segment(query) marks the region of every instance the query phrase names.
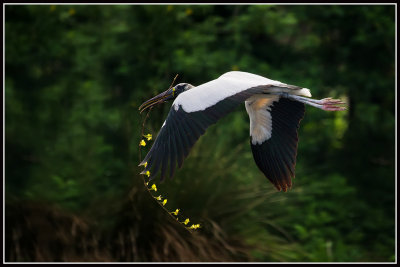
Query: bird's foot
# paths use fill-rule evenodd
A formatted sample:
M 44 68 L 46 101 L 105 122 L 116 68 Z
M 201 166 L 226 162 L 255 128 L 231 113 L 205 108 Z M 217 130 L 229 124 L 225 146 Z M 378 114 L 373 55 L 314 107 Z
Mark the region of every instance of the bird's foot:
M 322 108 L 323 110 L 330 111 L 337 111 L 346 110 L 346 103 L 340 100 L 340 99 L 325 98 L 321 100 Z
M 337 111 L 346 110 L 346 103 L 342 101 L 339 99 L 326 98 L 319 100 L 300 96 L 294 95 L 290 95 L 289 93 L 289 98 L 293 100 L 298 101 L 305 104 L 310 105 L 323 110 L 330 111 Z

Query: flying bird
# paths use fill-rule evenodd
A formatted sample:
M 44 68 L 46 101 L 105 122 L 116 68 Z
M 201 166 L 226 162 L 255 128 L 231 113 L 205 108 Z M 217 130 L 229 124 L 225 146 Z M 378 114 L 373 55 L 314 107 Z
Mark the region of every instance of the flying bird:
M 327 111 L 337 111 L 345 109 L 344 104 L 341 100 L 329 98 L 318 100 L 310 98 L 311 94 L 309 89 L 287 84 L 250 73 L 237 71 L 230 71 L 211 81 L 197 86 L 186 83 L 180 83 L 143 103 L 139 108 L 141 112 L 149 107 L 174 99 L 172 106 L 151 148 L 139 166 L 145 165 L 145 168 L 141 174 L 150 173 L 150 180 L 154 178 L 160 170 L 161 174 L 160 180 L 163 181 L 168 174 L 172 179 L 177 165 L 180 169 L 184 159 L 188 156 L 191 149 L 200 136 L 204 134 L 207 128 L 232 111 L 243 102 L 250 119 L 250 143 L 254 159 L 257 166 L 279 191 L 285 191 L 292 186 L 292 179 L 295 175 L 298 135 L 297 131 L 305 112 L 305 104 Z

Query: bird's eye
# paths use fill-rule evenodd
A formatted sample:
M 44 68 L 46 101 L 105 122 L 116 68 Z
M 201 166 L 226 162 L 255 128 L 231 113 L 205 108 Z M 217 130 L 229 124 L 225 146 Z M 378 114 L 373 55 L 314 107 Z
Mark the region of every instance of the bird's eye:
M 173 97 L 176 90 L 175 87 L 173 87 L 172 90 L 172 95 Z

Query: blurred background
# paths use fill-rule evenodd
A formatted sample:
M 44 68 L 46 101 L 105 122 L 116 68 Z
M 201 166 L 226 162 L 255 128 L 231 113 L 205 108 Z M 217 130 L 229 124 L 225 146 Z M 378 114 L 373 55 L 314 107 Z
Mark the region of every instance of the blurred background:
M 292 6 L 288 5 L 124 5 L 5 5 L 5 261 L 191 261 L 342 262 L 395 261 L 395 6 L 361 5 Z M 180 221 L 190 217 L 190 223 L 200 223 L 203 227 L 191 234 L 163 210 L 145 188 L 138 164 L 151 145 L 152 140 L 139 152 L 142 125 L 145 115 L 137 111 L 141 103 L 168 88 L 177 73 L 176 83 L 183 82 L 199 85 L 232 70 L 246 71 L 287 83 L 310 88 L 314 98 L 334 97 L 344 99 L 350 104 L 346 112 L 325 112 L 308 106 L 300 126 L 296 173 L 293 188 L 286 193 L 276 191 L 255 165 L 249 144 L 249 121 L 244 105 L 211 127 L 195 146 L 174 179 L 163 183 L 155 181 L 158 191 L 151 194 L 169 199 L 165 207 L 170 211 L 180 208 Z M 156 136 L 170 108 L 170 103 L 153 108 L 143 131 Z

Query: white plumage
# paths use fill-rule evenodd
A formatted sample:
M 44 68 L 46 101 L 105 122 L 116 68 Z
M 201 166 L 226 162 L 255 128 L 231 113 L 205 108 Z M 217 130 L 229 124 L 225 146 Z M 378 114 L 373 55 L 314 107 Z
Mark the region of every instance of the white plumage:
M 176 111 L 180 104 L 186 112 L 191 112 L 203 110 L 217 103 L 226 98 L 253 87 L 268 85 L 283 88 L 289 85 L 257 75 L 245 72 L 236 71 L 232 71 L 224 74 L 218 78 L 193 88 L 180 94 L 173 103 Z M 303 88 L 304 89 L 296 93 L 309 97 L 311 97 L 309 89 Z M 280 90 L 275 88 L 275 89 L 270 90 L 271 92 Z
M 255 99 L 245 101 L 245 107 L 250 119 L 250 136 L 252 136 L 252 144 L 260 144 L 271 137 L 272 127 L 272 119 L 270 111 L 270 108 L 274 101 L 278 101 L 280 97 L 276 96 L 271 96 L 267 98 L 265 97 L 250 97 Z

